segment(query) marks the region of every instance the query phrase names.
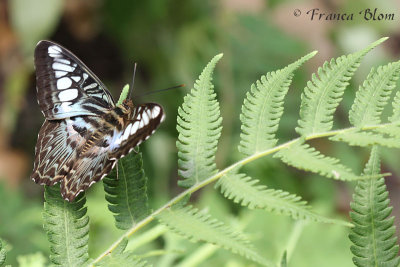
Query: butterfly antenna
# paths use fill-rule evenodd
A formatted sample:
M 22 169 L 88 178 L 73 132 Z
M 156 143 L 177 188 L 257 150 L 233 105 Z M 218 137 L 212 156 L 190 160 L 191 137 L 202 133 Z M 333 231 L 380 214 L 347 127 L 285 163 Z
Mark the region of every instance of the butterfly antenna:
M 135 61 L 134 65 L 134 69 L 133 74 L 132 83 L 129 89 L 128 98 L 132 99 L 132 95 L 134 84 L 136 74 L 137 64 Z
M 145 93 L 135 96 L 136 97 L 140 97 L 152 94 L 161 92 L 170 90 L 180 88 L 185 86 L 185 84 L 180 84 L 182 85 L 179 85 L 163 89 L 150 91 L 150 92 Z

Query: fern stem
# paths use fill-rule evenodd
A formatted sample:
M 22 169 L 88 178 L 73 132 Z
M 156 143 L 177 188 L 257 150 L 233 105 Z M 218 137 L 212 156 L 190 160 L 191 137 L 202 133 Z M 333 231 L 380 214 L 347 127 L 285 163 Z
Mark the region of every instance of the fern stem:
M 309 140 L 338 135 L 358 129 L 361 130 L 369 130 L 384 127 L 391 123 L 386 124 L 372 125 L 360 128 L 356 127 L 351 127 L 339 130 L 328 131 L 321 133 L 316 133 L 303 137 L 299 137 L 287 142 L 272 148 L 249 156 L 229 166 L 215 174 L 195 184 L 179 194 L 158 209 L 154 211 L 147 217 L 137 223 L 117 240 L 103 253 L 94 260 L 89 266 L 92 266 L 110 253 L 126 238 L 128 238 L 142 228 L 154 220 L 156 215 L 169 208 L 183 199 L 186 195 L 191 194 L 211 183 L 214 182 L 229 172 L 235 169 L 243 166 L 257 159 L 277 152 L 288 147 L 304 138 L 305 140 Z

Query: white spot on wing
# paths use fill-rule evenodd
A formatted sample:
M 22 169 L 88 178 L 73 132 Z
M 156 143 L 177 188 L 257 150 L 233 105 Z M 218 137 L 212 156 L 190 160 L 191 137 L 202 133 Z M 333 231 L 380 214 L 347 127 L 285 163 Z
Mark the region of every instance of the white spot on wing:
M 68 65 L 72 64 L 71 63 L 69 60 L 60 58 L 57 58 L 53 61 Z
M 60 70 L 68 72 L 73 72 L 74 70 L 74 68 L 70 66 L 63 64 L 55 62 L 54 64 L 53 62 L 52 68 L 55 70 Z
M 157 117 L 160 113 L 161 110 L 159 106 L 155 106 L 152 111 L 151 110 L 152 116 L 153 118 Z
M 130 133 L 131 135 L 135 133 L 136 133 L 136 132 L 138 129 L 139 122 L 137 120 L 132 126 Z
M 75 82 L 79 82 L 81 78 L 80 76 L 73 76 L 71 77 Z
M 143 113 L 142 116 L 142 120 L 145 126 L 146 125 L 149 123 L 149 118 L 147 114 L 148 113 Z
M 49 46 L 48 48 L 48 52 L 51 57 L 57 57 L 62 51 L 60 50 L 62 49 L 57 46 L 53 45 L 54 46 Z
M 70 90 L 65 90 L 59 93 L 58 96 L 59 100 L 64 102 L 65 101 L 69 101 L 75 99 L 78 95 L 78 90 L 76 89 L 68 89 Z
M 132 126 L 132 124 L 129 124 L 126 128 L 122 139 L 124 140 L 128 139 L 129 135 L 130 135 L 130 131 Z
M 97 87 L 97 83 L 92 83 L 92 84 L 85 86 L 84 89 L 85 90 L 91 89 Z
M 66 75 L 68 73 L 64 71 L 55 71 L 55 77 L 58 78 L 59 78 Z
M 72 84 L 71 78 L 70 80 L 68 77 L 64 77 L 62 78 L 57 80 L 57 88 L 60 90 L 69 88 Z
M 72 111 L 72 107 L 71 109 L 70 104 L 72 104 L 72 102 L 63 102 L 60 107 L 61 111 L 61 113 L 64 112 L 68 112 Z

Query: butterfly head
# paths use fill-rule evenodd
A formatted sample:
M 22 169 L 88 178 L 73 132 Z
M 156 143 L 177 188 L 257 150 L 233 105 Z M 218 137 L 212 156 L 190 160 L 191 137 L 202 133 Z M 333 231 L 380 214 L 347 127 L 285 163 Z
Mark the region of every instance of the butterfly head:
M 119 107 L 124 114 L 128 114 L 128 116 L 132 116 L 134 108 L 135 107 L 131 99 L 130 98 L 126 98 Z M 130 119 L 132 118 L 127 118 Z

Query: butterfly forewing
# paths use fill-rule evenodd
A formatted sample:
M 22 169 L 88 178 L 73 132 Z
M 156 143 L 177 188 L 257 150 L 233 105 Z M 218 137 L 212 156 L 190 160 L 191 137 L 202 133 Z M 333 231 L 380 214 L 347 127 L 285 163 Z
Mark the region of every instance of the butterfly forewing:
M 75 116 L 90 115 L 101 115 L 115 107 L 114 102 L 111 95 L 101 81 L 74 55 L 69 51 L 61 46 L 49 41 L 40 41 L 35 50 L 35 60 L 38 103 L 45 117 L 50 120 L 55 119 L 62 119 Z
M 35 61 L 37 81 L 37 95 L 39 105 L 46 119 L 39 133 L 36 147 L 34 168 L 31 178 L 37 183 L 51 185 L 61 181 L 61 193 L 64 199 L 71 201 L 82 191 L 86 189 L 109 173 L 119 159 L 127 154 L 152 134 L 164 118 L 162 107 L 157 104 L 149 103 L 134 107 L 131 100 L 125 100 L 122 105 L 116 107 L 110 94 L 106 88 L 101 82 L 79 59 L 66 49 L 52 42 L 46 41 L 39 42 L 35 51 Z
M 162 107 L 160 105 L 153 103 L 149 103 L 147 104 L 141 105 L 135 108 L 134 114 L 134 118 L 123 130 L 116 133 L 110 143 L 110 157 L 118 159 L 126 155 L 134 149 L 134 147 L 140 144 L 151 136 L 159 125 L 164 119 L 164 115 Z

